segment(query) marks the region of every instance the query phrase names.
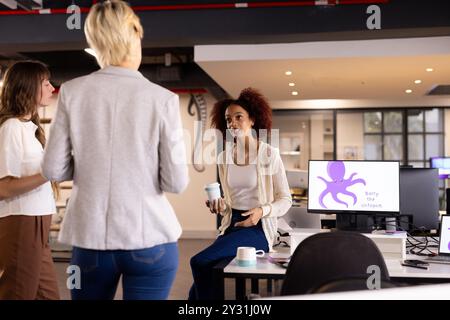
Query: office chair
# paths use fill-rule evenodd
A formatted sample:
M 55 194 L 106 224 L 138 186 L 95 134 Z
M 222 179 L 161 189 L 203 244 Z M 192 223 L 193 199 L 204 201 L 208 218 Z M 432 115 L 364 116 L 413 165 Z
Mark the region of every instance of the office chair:
M 311 293 L 330 281 L 359 278 L 365 280 L 359 283 L 356 289 L 366 284 L 367 279 L 374 274 L 367 268 L 370 266 L 379 266 L 379 271 L 380 281 L 390 282 L 388 271 L 383 256 L 373 241 L 367 237 L 359 233 L 342 231 L 316 234 L 309 237 L 299 244 L 291 258 L 281 290 L 281 295 L 291 295 Z M 363 288 L 367 289 L 367 285 Z

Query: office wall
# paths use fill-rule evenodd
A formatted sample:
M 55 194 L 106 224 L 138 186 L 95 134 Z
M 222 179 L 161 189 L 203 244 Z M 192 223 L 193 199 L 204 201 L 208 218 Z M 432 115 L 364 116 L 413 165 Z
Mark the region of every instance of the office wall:
M 360 112 L 356 113 L 338 113 L 337 116 L 337 159 L 350 159 L 350 154 L 355 150 L 355 159 L 364 159 L 364 146 L 363 123 L 363 113 Z

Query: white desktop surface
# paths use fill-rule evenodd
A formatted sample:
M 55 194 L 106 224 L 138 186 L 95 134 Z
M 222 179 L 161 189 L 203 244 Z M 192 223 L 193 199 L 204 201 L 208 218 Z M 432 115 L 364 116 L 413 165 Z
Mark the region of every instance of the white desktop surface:
M 320 229 L 302 228 L 294 228 L 289 232 L 290 236 L 295 235 L 305 235 L 310 236 L 314 234 L 321 233 L 327 233 L 331 231 L 330 229 Z
M 239 273 L 262 274 L 285 274 L 286 269 L 274 263 L 270 262 L 267 258 L 267 254 L 263 257 L 257 258 L 257 262 L 255 266 L 250 266 L 244 267 L 238 266 L 235 258 L 224 268 L 223 273 Z M 286 254 L 285 257 L 289 257 L 289 254 Z
M 390 277 L 399 278 L 433 278 L 450 279 L 450 264 L 442 264 L 430 263 L 428 270 L 406 267 L 401 265 L 401 260 L 387 259 L 385 261 Z M 267 259 L 267 255 L 289 257 L 288 253 L 281 252 L 277 253 L 270 253 L 261 258 L 258 258 L 256 266 L 244 267 L 238 266 L 234 258 L 223 270 L 224 274 L 230 273 L 253 274 L 285 274 L 286 269 L 276 264 L 271 262 Z M 407 255 L 407 259 L 424 259 L 424 257 L 413 255 Z
M 417 278 L 435 278 L 450 279 L 450 264 L 444 264 L 430 263 L 428 269 L 428 270 L 402 266 L 400 260 L 385 259 L 385 261 L 390 277 L 395 277 L 400 278 L 404 277 Z M 422 260 L 426 258 L 422 256 L 411 255 L 407 255 L 407 259 L 411 259 Z

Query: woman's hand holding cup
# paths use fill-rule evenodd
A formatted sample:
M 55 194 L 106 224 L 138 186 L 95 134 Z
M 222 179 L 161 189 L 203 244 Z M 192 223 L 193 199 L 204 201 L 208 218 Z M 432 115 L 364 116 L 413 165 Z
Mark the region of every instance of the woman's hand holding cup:
M 226 206 L 225 202 L 223 198 L 219 198 L 211 201 L 207 200 L 205 202 L 206 206 L 209 208 L 211 213 L 216 214 L 220 214 L 224 212 L 226 207 Z
M 221 197 L 220 188 L 220 184 L 216 182 L 210 184 L 205 186 L 205 190 L 207 194 L 208 198 L 208 200 L 206 200 L 206 206 L 209 207 L 211 213 L 218 214 L 224 212 L 226 207 L 224 199 Z

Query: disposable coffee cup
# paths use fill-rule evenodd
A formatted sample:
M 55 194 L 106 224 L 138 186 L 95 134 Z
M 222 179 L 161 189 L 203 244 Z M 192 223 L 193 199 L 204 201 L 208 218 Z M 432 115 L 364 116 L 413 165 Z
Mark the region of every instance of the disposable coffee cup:
M 215 182 L 205 186 L 205 190 L 207 194 L 208 198 L 208 199 L 211 203 L 212 201 L 220 198 L 221 197 L 220 188 L 220 184 L 216 182 Z

